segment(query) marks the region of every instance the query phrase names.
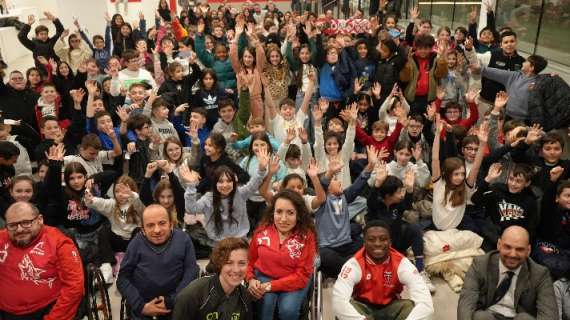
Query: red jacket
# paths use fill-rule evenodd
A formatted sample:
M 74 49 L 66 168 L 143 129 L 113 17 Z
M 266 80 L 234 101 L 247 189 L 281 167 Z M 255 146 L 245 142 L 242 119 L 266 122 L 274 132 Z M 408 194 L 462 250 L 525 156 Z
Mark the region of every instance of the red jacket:
M 399 139 L 400 133 L 403 127 L 401 123 L 398 122 L 392 134 L 384 138 L 384 140 L 380 141 L 375 140 L 372 136 L 367 135 L 367 134 L 360 126 L 356 126 L 356 138 L 358 142 L 365 146 L 372 145 L 379 151 L 383 148 L 387 150 L 390 155 L 392 154 L 393 148 L 396 143 Z M 383 158 L 383 160 L 386 160 L 390 157 Z
M 249 256 L 249 261 L 247 275 L 247 280 L 255 278 L 254 269 L 275 280 L 271 281 L 271 291 L 275 292 L 282 291 L 286 292 L 295 291 L 304 288 L 307 284 L 309 279 L 313 273 L 314 261 L 317 251 L 315 234 L 311 232 L 306 235 L 301 235 L 295 232 L 280 244 L 278 231 L 274 225 L 267 227 L 260 227 L 254 234 L 250 243 Z
M 68 128 L 72 122 L 68 119 L 61 119 L 61 96 L 58 95 L 55 101 L 54 106 L 55 117 L 58 119 L 58 122 L 61 128 L 64 129 Z M 38 128 L 41 128 L 41 122 L 44 115 L 42 111 L 42 107 L 41 107 L 38 102 L 35 107 L 35 111 L 37 124 Z M 43 134 L 41 134 L 41 138 L 44 139 Z
M 25 315 L 40 310 L 55 302 L 50 312 L 45 316 L 43 320 L 62 320 L 73 319 L 84 293 L 84 281 L 83 268 L 80 255 L 72 240 L 55 228 L 44 225 L 36 238 L 27 246 L 23 248 L 15 247 L 9 239 L 6 229 L 0 231 L 0 310 L 17 315 Z
M 451 121 L 446 119 L 444 119 L 448 124 L 453 125 L 458 125 L 464 127 L 467 131 L 477 122 L 479 117 L 477 104 L 473 103 L 468 103 L 469 111 L 469 118 L 461 119 L 461 118 L 455 121 Z M 442 100 L 436 98 L 435 103 L 436 109 L 436 113 L 440 113 L 442 102 Z M 446 131 L 445 125 L 441 133 L 441 138 L 444 139 L 445 137 Z

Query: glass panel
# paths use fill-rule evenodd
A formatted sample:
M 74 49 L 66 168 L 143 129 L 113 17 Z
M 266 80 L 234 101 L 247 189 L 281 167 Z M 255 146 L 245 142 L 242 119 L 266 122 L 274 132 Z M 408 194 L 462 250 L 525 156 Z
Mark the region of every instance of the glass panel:
M 431 19 L 431 8 L 432 4 L 430 3 L 433 1 L 429 0 L 425 0 L 423 1 L 419 1 L 420 19 Z
M 545 0 L 545 5 L 539 37 L 537 50 L 537 54 L 541 55 L 550 60 L 566 65 L 570 65 L 570 39 L 568 30 L 570 29 L 570 2 L 566 1 L 549 0 Z
M 456 0 L 455 3 L 455 10 L 454 19 L 452 27 L 453 31 L 458 27 L 462 26 L 467 28 L 469 23 L 468 18 L 473 6 L 477 7 L 477 12 L 480 12 L 480 1 L 466 0 Z
M 452 25 L 453 13 L 453 1 L 432 1 L 432 17 L 431 15 L 432 24 L 436 26 L 448 26 L 448 27 Z M 437 30 L 433 30 L 434 32 Z
M 542 0 L 527 0 L 523 1 L 517 0 L 501 0 L 497 9 L 497 27 L 505 26 L 509 26 L 517 33 L 519 42 L 518 45 L 519 50 L 529 53 L 533 53 L 537 33 L 539 16 L 541 8 Z

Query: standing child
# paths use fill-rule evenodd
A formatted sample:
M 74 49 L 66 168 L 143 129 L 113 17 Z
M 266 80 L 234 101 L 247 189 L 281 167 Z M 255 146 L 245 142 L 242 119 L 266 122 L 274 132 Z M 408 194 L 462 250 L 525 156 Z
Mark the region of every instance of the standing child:
M 31 40 L 28 37 L 31 27 L 36 21 L 34 15 L 28 16 L 28 22 L 22 28 L 18 34 L 18 38 L 22 45 L 31 51 L 32 51 L 36 67 L 41 70 L 42 68 L 37 57 L 43 56 L 46 60 L 53 59 L 58 59 L 58 58 L 54 50 L 54 46 L 59 39 L 64 30 L 63 26 L 59 19 L 49 12 L 44 12 L 45 17 L 53 23 L 56 29 L 56 33 L 53 37 L 49 38 L 49 29 L 44 25 L 40 25 L 35 28 L 35 38 Z

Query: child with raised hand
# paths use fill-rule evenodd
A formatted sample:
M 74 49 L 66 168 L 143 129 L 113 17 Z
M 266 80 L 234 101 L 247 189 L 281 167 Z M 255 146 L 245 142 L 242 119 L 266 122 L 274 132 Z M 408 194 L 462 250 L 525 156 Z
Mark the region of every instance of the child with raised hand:
M 107 68 L 107 63 L 111 55 L 111 19 L 109 16 L 108 11 L 105 15 L 106 25 L 105 30 L 105 34 L 104 38 L 98 34 L 93 36 L 93 41 L 91 42 L 83 30 L 77 26 L 81 36 L 85 42 L 93 52 L 93 58 L 95 58 L 97 66 L 100 72 Z
M 258 152 L 257 156 L 258 162 L 258 169 L 256 173 L 248 183 L 238 187 L 237 175 L 230 169 L 224 166 L 217 168 L 215 172 L 215 186 L 212 191 L 208 192 L 198 199 L 196 187 L 200 179 L 198 173 L 185 168 L 181 169 L 180 175 L 190 184 L 185 193 L 186 209 L 185 222 L 192 225 L 196 220 L 195 218 L 197 213 L 203 213 L 205 217 L 203 225 L 212 243 L 213 244 L 218 241 L 227 237 L 246 237 L 250 229 L 250 224 L 248 218 L 246 205 L 247 199 L 253 195 L 259 188 L 265 175 L 269 161 L 270 155 L 266 147 L 261 147 Z
M 337 134 L 328 132 L 324 136 L 321 122 L 323 115 L 323 108 L 328 107 L 328 101 L 320 100 L 318 106 L 313 108 L 313 115 L 315 130 L 315 143 L 314 147 L 315 157 L 320 169 L 328 168 L 329 161 L 338 160 L 342 165 L 342 169 L 340 175 L 340 179 L 343 186 L 349 186 L 351 183 L 350 171 L 348 166 L 351 159 L 354 148 L 354 144 L 356 121 L 358 113 L 358 108 L 355 102 L 344 110 L 342 110 L 349 122 L 344 141 L 341 146 L 342 137 Z
M 362 240 L 359 235 L 361 230 L 357 224 L 352 225 L 350 221 L 351 217 L 349 210 L 349 205 L 355 200 L 364 188 L 368 179 L 378 160 L 379 152 L 372 146 L 367 146 L 368 163 L 362 172 L 352 185 L 343 185 L 339 179 L 335 177 L 329 182 L 326 201 L 315 213 L 316 225 L 319 236 L 319 252 L 321 259 L 321 266 L 325 274 L 329 277 L 336 277 L 340 272 L 343 265 L 362 245 Z
M 393 133 L 399 121 L 399 116 L 402 112 L 407 115 L 409 115 L 410 107 L 405 98 L 400 88 L 395 84 L 390 94 L 384 101 L 380 107 L 378 111 L 378 120 L 384 121 L 388 124 L 389 128 L 387 134 L 389 135 Z M 379 99 L 381 91 L 381 86 L 376 82 L 372 88 L 372 94 L 377 98 L 375 99 Z
M 36 37 L 31 40 L 28 37 L 31 27 L 36 21 L 34 15 L 28 15 L 28 22 L 23 26 L 18 35 L 19 40 L 23 46 L 32 51 L 36 67 L 42 69 L 37 57 L 42 56 L 48 60 L 52 58 L 57 60 L 57 56 L 54 50 L 54 46 L 59 39 L 64 30 L 63 26 L 59 19 L 49 12 L 44 12 L 45 17 L 49 20 L 52 21 L 56 29 L 56 33 L 53 37 L 49 38 L 49 29 L 44 25 L 40 25 L 35 28 L 35 33 Z
M 174 137 L 178 138 L 178 134 L 173 124 L 168 120 L 170 112 L 168 106 L 168 102 L 164 99 L 157 95 L 157 89 L 152 89 L 148 99 L 144 107 L 142 114 L 150 118 L 152 125 L 152 129 L 154 133 L 160 136 L 161 140 L 165 140 L 170 137 Z
M 121 176 L 115 181 L 113 189 L 113 198 L 109 199 L 94 196 L 89 189 L 85 190 L 83 200 L 87 208 L 93 209 L 107 217 L 111 224 L 110 230 L 106 229 L 100 231 L 100 236 L 110 243 L 113 255 L 118 258 L 117 254 L 125 252 L 134 232 L 141 224 L 141 217 L 145 207 L 137 195 L 138 187 L 135 181 L 128 176 Z M 111 266 L 102 266 L 103 269 L 107 269 Z M 116 261 L 119 265 L 121 261 Z
M 287 170 L 287 174 L 296 173 L 304 178 L 306 170 L 309 164 L 309 161 L 312 157 L 312 153 L 311 148 L 308 142 L 308 131 L 304 128 L 298 128 L 297 131 L 293 128 L 289 128 L 287 131 L 287 135 L 285 140 L 281 145 L 277 153 L 281 159 L 284 159 Z M 301 141 L 301 146 L 291 143 L 296 137 L 297 135 Z
M 75 19 L 75 24 L 78 29 L 76 32 L 70 34 L 69 30 L 65 30 L 61 35 L 59 41 L 57 41 L 54 47 L 54 50 L 60 59 L 60 60 L 68 63 L 72 71 L 76 73 L 78 69 L 80 64 L 86 60 L 92 57 L 92 50 L 82 41 L 81 36 L 79 32 L 79 22 Z M 66 45 L 65 41 L 69 34 L 68 42 Z
M 456 125 L 465 128 L 467 132 L 472 126 L 476 124 L 479 117 L 476 100 L 480 90 L 472 89 L 465 94 L 465 101 L 469 108 L 469 118 L 462 118 L 463 110 L 462 106 L 460 104 L 453 102 L 448 102 L 442 109 L 442 100 L 445 96 L 445 89 L 442 87 L 437 87 L 437 98 L 434 103 L 435 107 L 435 113 L 442 113 L 442 119 L 450 126 Z M 445 136 L 446 129 L 444 128 L 442 137 Z
M 475 191 L 475 184 L 483 158 L 488 136 L 488 125 L 485 121 L 481 126 L 477 135 L 480 144 L 471 169 L 468 175 L 466 176 L 465 164 L 463 160 L 456 157 L 446 158 L 442 167 L 440 164 L 440 139 L 444 124 L 439 115 L 436 115 L 436 133 L 432 149 L 432 170 L 433 194 L 433 204 L 432 217 L 435 227 L 440 230 L 446 230 L 458 227 L 463 220 L 467 203 Z

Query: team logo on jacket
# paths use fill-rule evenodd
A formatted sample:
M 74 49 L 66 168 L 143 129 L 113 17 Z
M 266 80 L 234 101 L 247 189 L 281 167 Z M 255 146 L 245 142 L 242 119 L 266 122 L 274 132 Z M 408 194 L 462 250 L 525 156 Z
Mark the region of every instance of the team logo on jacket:
M 286 246 L 288 250 L 289 254 L 292 259 L 300 258 L 304 244 L 302 244 L 297 238 L 293 238 L 288 240 Z
M 392 280 L 393 276 L 391 271 L 387 271 L 383 273 L 384 281 L 384 286 L 387 287 L 392 287 Z

